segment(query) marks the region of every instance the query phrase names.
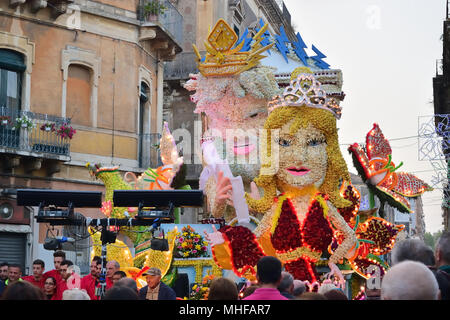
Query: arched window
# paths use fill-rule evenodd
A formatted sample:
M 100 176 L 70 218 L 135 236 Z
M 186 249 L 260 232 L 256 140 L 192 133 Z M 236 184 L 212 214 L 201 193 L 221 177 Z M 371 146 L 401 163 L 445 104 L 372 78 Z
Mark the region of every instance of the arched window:
M 84 66 L 76 64 L 70 64 L 68 69 L 67 88 L 66 113 L 66 117 L 71 118 L 71 123 L 81 125 L 88 126 L 92 126 L 92 112 L 91 108 L 92 90 L 91 70 Z
M 10 110 L 11 114 L 21 109 L 22 74 L 26 70 L 26 66 L 24 62 L 24 56 L 18 52 L 6 49 L 0 49 L 0 107 L 5 107 Z

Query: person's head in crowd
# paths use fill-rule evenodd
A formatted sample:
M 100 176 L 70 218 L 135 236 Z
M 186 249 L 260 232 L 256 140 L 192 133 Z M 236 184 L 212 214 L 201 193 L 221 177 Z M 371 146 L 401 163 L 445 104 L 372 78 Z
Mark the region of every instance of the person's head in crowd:
M 22 270 L 20 265 L 16 264 L 10 264 L 8 268 L 8 285 L 9 285 L 17 281 L 21 278 L 22 274 Z
M 71 273 L 69 271 L 69 267 L 73 265 L 73 262 L 70 260 L 63 260 L 60 265 L 60 272 L 61 276 L 64 281 L 68 281 L 67 280 L 71 275 Z
M 53 296 L 56 292 L 56 287 L 57 285 L 56 280 L 55 278 L 50 276 L 45 280 L 44 287 L 44 292 L 46 296 Z
M 37 259 L 33 261 L 33 275 L 36 281 L 41 279 L 45 269 L 45 264 L 43 260 Z
M 209 289 L 208 300 L 238 300 L 238 291 L 236 283 L 228 278 L 220 277 L 221 278 L 216 278 L 212 280 L 211 284 Z
M 112 281 L 114 284 L 118 281 L 123 278 L 126 278 L 127 276 L 125 272 L 119 270 L 114 273 L 112 277 Z
M 324 280 L 326 281 L 323 281 L 319 288 L 317 292 L 323 295 L 325 293 L 331 290 L 334 290 L 339 288 L 329 280 Z
M 348 298 L 343 291 L 338 288 L 338 289 L 329 290 L 322 294 L 326 297 L 327 300 L 349 300 Z
M 381 300 L 436 300 L 440 299 L 440 294 L 437 281 L 434 275 L 423 263 L 414 261 L 404 261 L 395 265 L 387 271 L 382 280 L 381 291 Z
M 98 256 L 94 256 L 91 262 L 90 267 L 90 273 L 92 277 L 97 278 L 100 276 L 101 270 L 101 265 L 102 261 L 100 257 Z
M 275 257 L 271 256 L 264 256 L 258 261 L 257 266 L 257 276 L 258 284 L 263 287 L 268 287 L 277 288 L 281 280 L 282 265 L 280 260 Z
M 55 251 L 53 255 L 54 259 L 54 266 L 55 270 L 59 271 L 60 270 L 60 266 L 63 261 L 66 260 L 66 255 L 64 251 Z
M 292 292 L 294 285 L 294 279 L 292 275 L 289 272 L 283 271 L 281 280 L 278 286 L 278 289 L 281 293 L 286 292 L 289 294 L 292 294 Z
M 327 298 L 322 294 L 315 292 L 305 292 L 299 297 L 295 299 L 298 300 L 327 300 Z
M 131 278 L 125 277 L 114 283 L 115 288 L 116 287 L 119 286 L 123 286 L 128 287 L 137 293 L 138 293 L 138 288 L 135 280 Z
M 44 293 L 37 287 L 26 281 L 18 281 L 8 285 L 2 296 L 2 300 L 46 300 Z
M 392 261 L 392 265 L 394 265 L 407 260 L 422 262 L 427 266 L 434 266 L 435 262 L 433 250 L 422 241 L 418 239 L 406 239 L 396 243 L 392 251 L 391 257 Z
M 117 286 L 115 285 L 107 291 L 103 299 L 104 300 L 139 300 L 139 296 L 138 296 L 137 292 L 126 286 L 120 286 L 122 285 Z
M 157 287 L 159 284 L 161 280 L 161 270 L 157 268 L 153 267 L 149 269 L 142 274 L 143 275 L 146 277 L 146 280 L 149 288 L 153 289 Z
M 306 287 L 303 281 L 295 279 L 293 282 L 294 287 L 292 293 L 292 294 L 294 297 L 298 297 L 306 291 Z
M 149 288 L 153 289 L 157 287 L 161 281 L 161 270 L 160 270 L 157 268 L 150 268 L 142 274 L 147 282 Z
M 86 291 L 85 290 L 81 290 L 77 288 L 72 288 L 74 289 L 69 289 L 64 291 L 62 296 L 62 300 L 90 300 L 90 298 Z
M 450 265 L 450 232 L 448 231 L 444 231 L 438 240 L 436 244 L 435 251 L 436 265 L 437 267 L 448 266 Z
M 110 260 L 112 261 L 108 261 L 106 265 L 106 277 L 112 279 L 113 276 L 115 272 L 120 270 L 120 264 L 116 261 L 114 260 Z
M 8 263 L 6 262 L 2 262 L 0 265 L 0 280 L 5 281 L 8 277 Z
M 243 299 L 252 294 L 253 294 L 256 289 L 260 288 L 261 287 L 257 284 L 253 284 L 243 290 L 240 296 L 241 299 Z

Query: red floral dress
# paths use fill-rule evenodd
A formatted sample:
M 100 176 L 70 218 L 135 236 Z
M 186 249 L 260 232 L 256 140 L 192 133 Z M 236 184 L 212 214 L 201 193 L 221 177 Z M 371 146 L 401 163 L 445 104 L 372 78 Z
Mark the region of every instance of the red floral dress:
M 235 227 L 225 226 L 219 230 L 223 235 L 227 249 L 231 254 L 231 265 L 235 273 L 240 277 L 250 273 L 255 276 L 255 267 L 259 259 L 266 255 L 274 255 L 282 261 L 287 271 L 292 274 L 295 279 L 312 282 L 318 279 L 314 264 L 328 247 L 332 240 L 333 230 L 326 214 L 326 197 L 322 195 L 316 195 L 311 201 L 304 220 L 300 222 L 293 204 L 288 197 L 281 195 L 276 200 L 279 204 L 273 216 L 272 228 L 263 236 L 257 239 L 255 235 L 247 228 L 240 226 Z M 220 266 L 220 261 L 214 253 L 215 260 Z

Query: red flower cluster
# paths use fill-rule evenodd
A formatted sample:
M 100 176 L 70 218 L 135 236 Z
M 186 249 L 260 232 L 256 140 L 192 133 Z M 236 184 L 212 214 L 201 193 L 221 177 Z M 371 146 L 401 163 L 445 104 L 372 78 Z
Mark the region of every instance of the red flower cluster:
M 359 206 L 360 197 L 358 193 L 354 190 L 355 188 L 351 185 L 349 185 L 345 190 L 343 196 L 343 198 L 352 202 L 352 205 L 348 207 L 344 208 L 338 208 L 338 212 L 343 216 L 346 222 L 349 223 L 351 219 L 357 215 L 357 210 Z
M 72 139 L 73 136 L 76 132 L 76 130 L 66 123 L 63 123 L 57 131 L 57 135 L 59 135 L 62 139 L 67 138 Z
M 314 264 L 305 260 L 301 258 L 297 259 L 297 260 L 286 263 L 285 266 L 286 271 L 290 273 L 294 278 L 294 279 L 298 279 L 304 281 L 314 282 L 318 278 L 317 273 L 316 273 Z
M 321 206 L 319 201 L 314 200 L 311 205 L 305 218 L 304 225 L 302 230 L 303 240 L 312 250 L 317 251 L 325 251 L 328 247 L 332 240 L 333 235 L 333 231 L 328 220 L 324 216 L 324 212 Z
M 378 267 L 380 270 L 380 276 L 383 276 L 385 272 L 383 266 L 382 268 L 381 264 L 374 260 L 370 260 L 366 258 L 356 258 L 352 263 L 356 265 L 358 268 L 360 273 L 361 271 L 365 276 L 368 272 L 367 269 L 370 265 L 374 265 Z M 376 272 L 374 270 L 374 272 L 372 274 Z
M 243 268 L 246 266 L 256 266 L 256 265 L 260 258 L 264 256 L 264 254 L 258 243 L 254 234 L 248 229 L 244 227 L 240 226 L 233 227 L 227 226 L 222 227 L 219 231 L 223 233 L 230 244 L 232 255 L 232 263 L 236 270 Z
M 300 224 L 294 207 L 289 199 L 286 199 L 282 205 L 281 211 L 275 231 L 271 236 L 271 241 L 274 248 L 278 251 L 285 252 L 302 246 L 302 239 L 300 229 Z

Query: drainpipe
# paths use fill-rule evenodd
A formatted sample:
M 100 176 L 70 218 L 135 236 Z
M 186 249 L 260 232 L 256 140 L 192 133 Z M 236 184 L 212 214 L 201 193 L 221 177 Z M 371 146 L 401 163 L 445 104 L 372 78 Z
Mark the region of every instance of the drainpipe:
M 163 113 L 163 104 L 164 86 L 163 82 L 164 70 L 163 60 L 158 59 L 157 66 L 157 112 L 156 121 L 157 119 L 156 128 L 156 133 L 162 133 Z

